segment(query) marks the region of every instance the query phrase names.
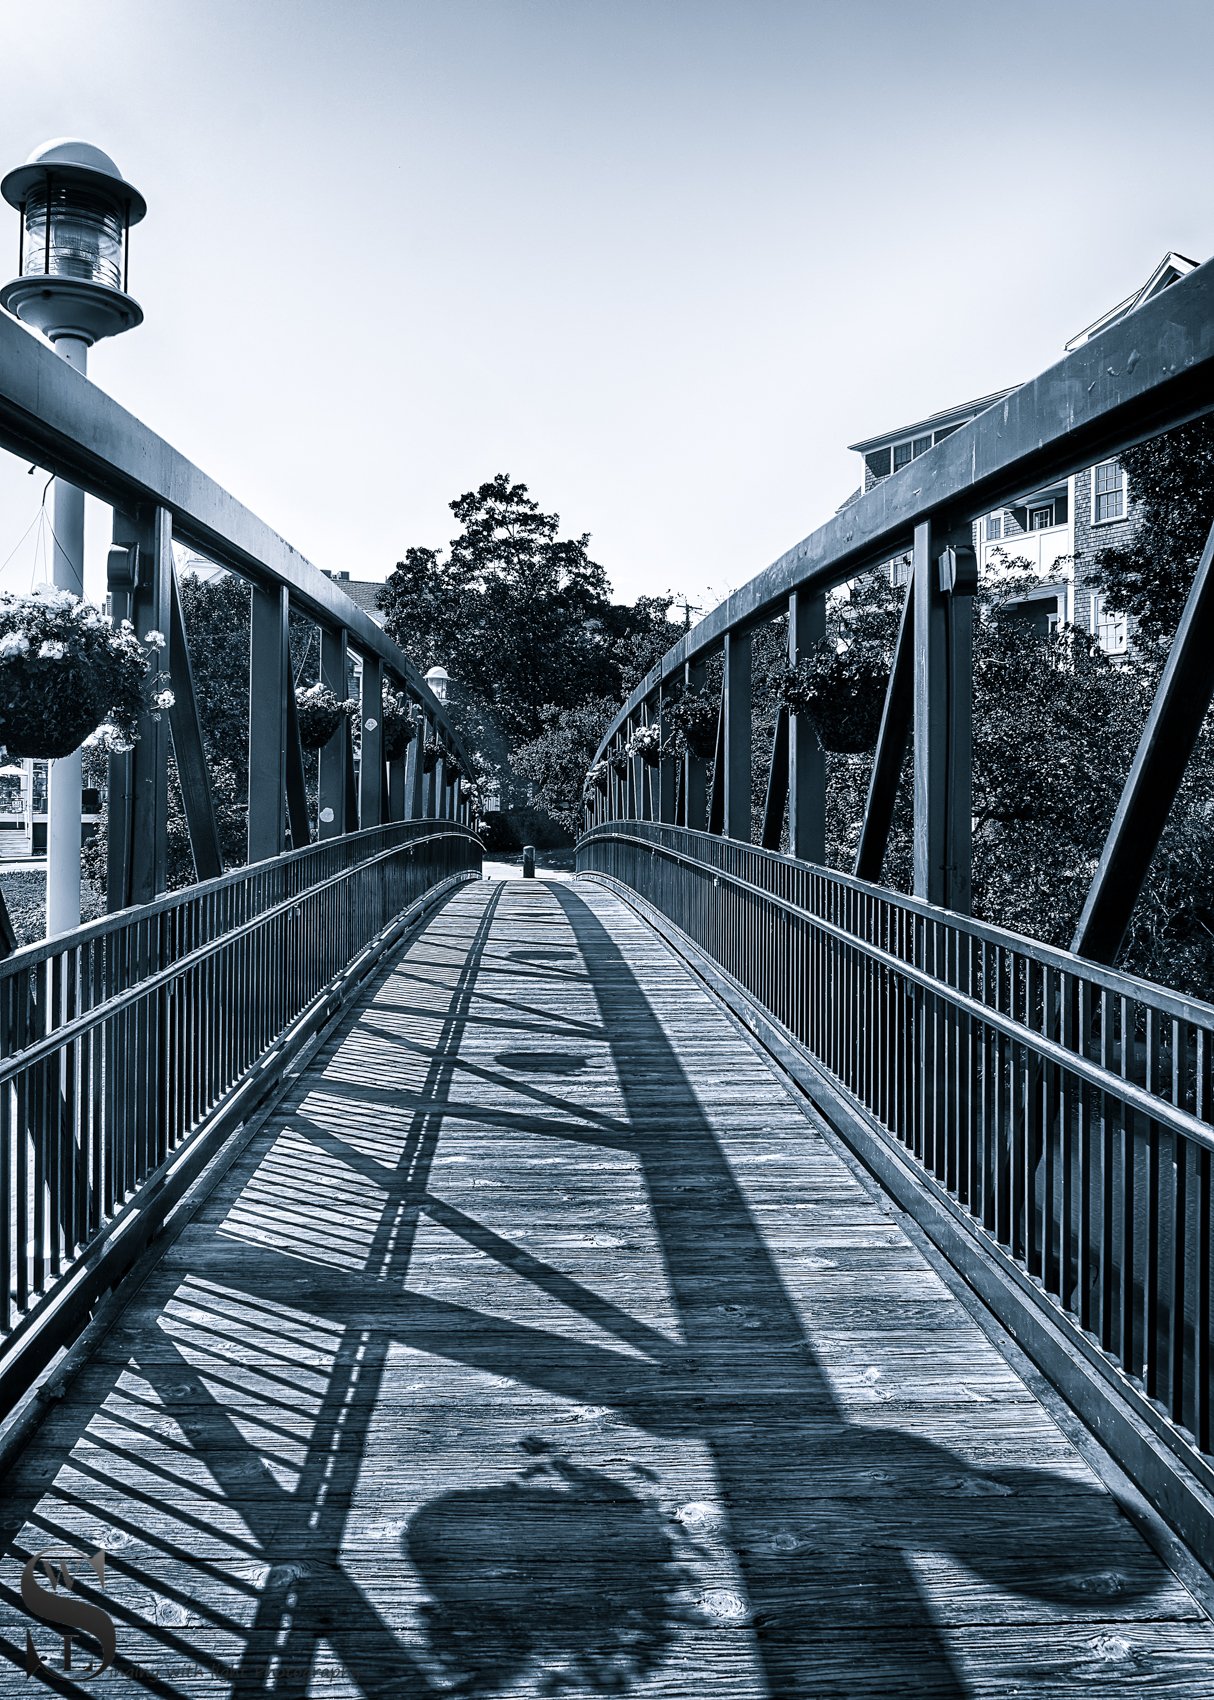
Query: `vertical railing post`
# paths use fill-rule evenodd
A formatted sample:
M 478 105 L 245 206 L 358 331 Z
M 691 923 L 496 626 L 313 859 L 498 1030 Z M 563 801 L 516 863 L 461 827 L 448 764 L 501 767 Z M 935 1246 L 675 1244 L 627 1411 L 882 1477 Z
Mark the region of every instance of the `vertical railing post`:
M 676 784 L 677 762 L 673 757 L 663 755 L 658 772 L 658 801 L 657 818 L 667 825 L 676 820 Z M 668 694 L 664 688 L 658 697 L 658 720 L 664 748 L 670 736 L 670 727 L 667 720 Z
M 681 807 L 682 824 L 690 830 L 705 831 L 707 802 L 706 785 L 706 761 L 688 748 L 684 756 L 683 787 L 683 799 Z M 687 693 L 705 691 L 707 680 L 706 662 L 699 659 L 685 664 L 684 681 Z
M 642 758 L 638 762 L 637 772 L 638 796 L 640 807 L 639 818 L 648 821 L 654 818 L 654 793 L 657 777 L 657 769 Z M 640 724 L 646 728 L 655 723 L 656 717 L 648 700 L 641 705 L 640 714 Z
M 415 714 L 415 734 L 408 746 L 405 788 L 406 798 L 407 818 L 414 819 L 423 818 L 423 756 L 426 726 L 424 715 L 420 713 Z
M 251 596 L 249 727 L 248 859 L 251 863 L 282 854 L 285 838 L 288 634 L 289 597 L 286 585 L 253 585 Z
M 359 781 L 360 801 L 360 827 L 364 829 L 380 825 L 383 819 L 384 797 L 384 771 L 382 725 L 383 705 L 383 666 L 380 658 L 364 654 L 361 679 L 361 755 Z
M 318 760 L 318 796 L 319 838 L 327 839 L 342 835 L 346 814 L 346 751 L 347 729 L 343 724 L 320 750 Z M 320 679 L 341 701 L 346 699 L 348 674 L 347 632 L 343 627 L 333 631 L 322 627 L 320 641 Z
M 167 885 L 167 779 L 169 722 L 167 711 L 141 716 L 141 735 L 130 752 L 110 757 L 107 907 L 112 911 L 153 900 Z M 113 525 L 114 547 L 109 554 L 109 589 L 114 620 L 129 618 L 140 641 L 152 629 L 168 638 L 172 611 L 172 518 L 167 509 L 155 507 L 134 516 L 115 510 Z M 157 652 L 153 659 L 154 673 L 164 670 L 166 652 Z
M 914 804 L 913 889 L 916 897 L 967 914 L 971 906 L 972 848 L 972 650 L 973 580 L 966 570 L 956 589 L 941 588 L 942 553 L 951 546 L 954 560 L 972 561 L 972 544 L 968 534 L 950 535 L 937 520 L 927 520 L 915 527 L 912 592 L 914 599 Z
M 751 633 L 734 629 L 725 636 L 723 693 L 724 709 L 724 807 L 723 830 L 725 837 L 750 842 L 752 804 Z
M 825 753 L 808 716 L 790 712 L 788 721 L 789 779 L 788 803 L 789 853 L 799 860 L 821 864 L 825 863 Z M 798 590 L 789 595 L 788 660 L 793 667 L 825 636 L 825 596 Z

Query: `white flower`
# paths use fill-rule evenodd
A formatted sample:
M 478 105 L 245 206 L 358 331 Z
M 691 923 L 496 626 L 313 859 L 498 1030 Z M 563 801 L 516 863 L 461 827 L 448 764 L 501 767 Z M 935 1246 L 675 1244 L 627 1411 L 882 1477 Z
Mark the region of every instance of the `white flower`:
M 63 660 L 68 653 L 66 644 L 57 640 L 45 640 L 40 646 L 38 653 L 40 659 L 55 660 Z
M 164 634 L 156 629 L 146 632 L 143 640 L 145 644 L 157 650 L 163 650 L 167 644 Z
M 29 648 L 29 641 L 27 635 L 22 631 L 18 630 L 0 634 L 0 660 L 28 654 Z
M 87 747 L 114 754 L 128 753 L 133 747 L 132 742 L 121 734 L 112 722 L 105 721 L 84 741 Z
M 171 709 L 175 703 L 175 695 L 171 689 L 165 689 L 156 693 L 153 700 L 157 709 Z

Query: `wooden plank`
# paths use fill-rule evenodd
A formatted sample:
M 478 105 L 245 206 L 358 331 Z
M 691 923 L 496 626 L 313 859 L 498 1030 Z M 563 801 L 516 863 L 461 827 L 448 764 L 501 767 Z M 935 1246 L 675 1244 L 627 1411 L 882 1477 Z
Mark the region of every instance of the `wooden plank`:
M 653 932 L 600 886 L 539 880 L 465 886 L 369 984 L 368 995 L 319 1050 L 203 1209 L 173 1244 L 0 1488 L 10 1567 L 0 1593 L 1 1695 L 27 1692 L 17 1561 L 49 1544 L 107 1552 L 107 1590 L 87 1594 L 115 1616 L 120 1657 L 178 1693 L 202 1696 L 322 1684 L 335 1695 L 536 1692 L 572 1668 L 592 1671 L 594 1692 L 762 1697 L 1089 1693 L 1128 1699 L 1144 1685 L 1178 1700 L 1207 1700 L 1214 1629 L 879 1195 L 789 1093 L 768 1060 Z M 49 1655 L 56 1639 L 36 1623 L 30 1632 Z

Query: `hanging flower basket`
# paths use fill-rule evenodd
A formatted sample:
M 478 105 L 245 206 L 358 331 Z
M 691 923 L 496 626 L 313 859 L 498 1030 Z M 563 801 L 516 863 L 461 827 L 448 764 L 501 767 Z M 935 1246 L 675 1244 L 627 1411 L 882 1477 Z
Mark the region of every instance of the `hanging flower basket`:
M 609 788 L 609 769 L 605 760 L 592 765 L 587 774 L 587 780 L 602 793 L 606 794 Z
M 446 784 L 453 785 L 463 777 L 462 768 L 457 758 L 450 752 L 446 752 L 444 759 L 444 777 Z
M 159 632 L 149 632 L 141 645 L 129 620 L 115 628 L 107 615 L 69 592 L 43 586 L 29 595 L 0 594 L 0 745 L 14 759 L 54 760 L 69 756 L 91 737 L 110 751 L 128 750 L 137 738 L 140 714 L 148 711 L 157 717 L 174 703 L 165 673 L 152 673 L 153 655 L 166 642 Z
M 428 774 L 434 771 L 443 752 L 442 748 L 437 742 L 428 741 L 424 744 L 422 755 L 423 771 Z
M 720 704 L 706 691 L 688 691 L 666 708 L 666 718 L 692 755 L 703 760 L 711 760 L 715 755 Z
M 353 699 L 340 700 L 328 686 L 318 682 L 297 693 L 296 704 L 301 745 L 308 750 L 318 750 L 325 746 L 338 730 L 344 718 L 350 717 L 357 711 Z
M 811 721 L 822 747 L 829 751 L 854 754 L 871 751 L 877 743 L 888 680 L 888 662 L 878 647 L 859 642 L 832 653 L 824 643 L 782 676 L 779 693 L 790 712 L 803 714 Z
M 384 758 L 389 761 L 399 759 L 405 752 L 415 736 L 416 728 L 412 715 L 411 705 L 405 695 L 385 687 L 383 694 L 382 719 L 382 746 Z
M 625 750 L 619 749 L 612 752 L 606 759 L 609 767 L 618 777 L 624 777 L 628 773 L 630 758 Z
M 648 725 L 637 728 L 626 746 L 629 755 L 640 758 L 646 766 L 657 767 L 662 759 L 663 753 L 661 729 L 658 725 Z

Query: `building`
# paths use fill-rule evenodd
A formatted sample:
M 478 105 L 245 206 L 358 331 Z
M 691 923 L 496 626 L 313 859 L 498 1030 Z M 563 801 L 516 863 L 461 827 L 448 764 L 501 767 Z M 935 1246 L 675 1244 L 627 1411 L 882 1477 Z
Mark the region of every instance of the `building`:
M 352 580 L 348 571 L 326 571 L 325 575 L 339 585 L 340 589 L 382 629 L 385 624 L 385 616 L 378 603 L 378 596 L 383 587 L 382 582 Z
M 1007 506 L 981 517 L 974 525 L 974 541 L 982 574 L 988 578 L 1011 562 L 1027 562 L 1037 586 L 1018 600 L 1024 614 L 1045 632 L 1064 622 L 1093 635 L 1108 654 L 1125 653 L 1129 640 L 1124 618 L 1110 614 L 1090 581 L 1096 557 L 1102 549 L 1126 542 L 1135 524 L 1123 469 L 1115 459 L 1099 463 L 1065 479 L 1021 493 Z M 982 412 L 1001 401 L 1011 390 L 1002 390 L 848 446 L 863 457 L 864 492 L 900 470 Z M 1194 269 L 1196 261 L 1169 252 L 1138 290 L 1065 343 L 1066 352 L 1077 348 Z M 894 582 L 904 581 L 909 572 L 909 557 L 889 563 Z

